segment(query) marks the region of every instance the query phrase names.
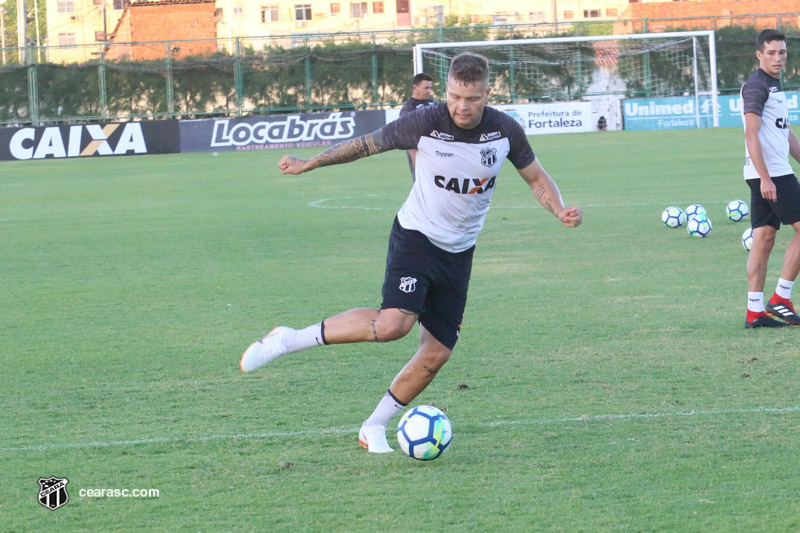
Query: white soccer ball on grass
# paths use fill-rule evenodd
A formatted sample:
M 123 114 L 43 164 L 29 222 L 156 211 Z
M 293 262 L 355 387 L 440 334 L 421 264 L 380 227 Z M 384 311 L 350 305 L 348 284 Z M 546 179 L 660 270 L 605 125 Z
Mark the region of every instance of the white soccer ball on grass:
M 707 215 L 707 211 L 702 205 L 698 204 L 691 204 L 685 209 L 685 213 L 687 220 L 693 216 L 698 215 Z
M 450 421 L 444 412 L 433 406 L 421 405 L 408 410 L 399 421 L 397 431 L 397 438 L 400 446 L 404 452 L 412 458 L 425 461 L 435 459 L 442 455 L 452 442 L 452 427 Z
M 737 222 L 742 220 L 747 217 L 749 213 L 749 209 L 746 203 L 740 200 L 733 200 L 727 204 L 726 209 L 726 215 L 731 221 Z
M 669 228 L 676 228 L 681 226 L 686 223 L 686 213 L 678 207 L 674 206 L 670 206 L 663 211 L 662 214 L 661 219 L 665 226 Z
M 748 252 L 751 250 L 753 242 L 753 232 L 752 227 L 748 227 L 744 232 L 742 236 L 742 244 L 745 250 Z
M 687 225 L 687 230 L 690 236 L 699 238 L 703 238 L 707 237 L 711 230 L 712 226 L 710 219 L 704 214 L 700 215 L 695 215 L 688 218 Z

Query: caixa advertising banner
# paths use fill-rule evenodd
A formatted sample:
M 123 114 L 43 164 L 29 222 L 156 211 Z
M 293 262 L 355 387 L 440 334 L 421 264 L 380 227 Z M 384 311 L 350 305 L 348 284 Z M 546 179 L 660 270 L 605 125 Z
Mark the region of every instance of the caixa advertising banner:
M 223 151 L 326 146 L 357 137 L 374 131 L 385 125 L 385 113 L 381 110 L 374 111 L 356 111 L 304 114 L 294 114 L 263 117 L 228 118 L 207 119 L 180 121 L 181 152 L 196 152 Z
M 0 160 L 20 160 L 134 155 L 176 153 L 180 150 L 178 121 L 174 120 L 137 122 L 26 127 L 0 128 Z

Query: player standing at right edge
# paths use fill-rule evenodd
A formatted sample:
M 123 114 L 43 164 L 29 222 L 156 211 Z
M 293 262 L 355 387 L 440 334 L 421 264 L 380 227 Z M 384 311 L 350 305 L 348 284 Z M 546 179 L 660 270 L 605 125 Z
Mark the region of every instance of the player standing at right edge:
M 742 105 L 746 150 L 744 177 L 751 190 L 751 203 L 753 243 L 747 262 L 748 286 L 748 301 L 745 328 L 800 326 L 800 317 L 795 313 L 791 301 L 792 288 L 800 268 L 800 184 L 793 173 L 788 154 L 800 163 L 800 143 L 790 128 L 788 104 L 780 82 L 781 73 L 785 65 L 787 54 L 786 38 L 782 32 L 770 29 L 758 34 L 756 56 L 759 62 L 759 69 L 747 79 L 741 90 Z M 763 295 L 769 258 L 780 224 L 793 226 L 795 234 L 785 253 L 781 274 L 775 291 L 765 308 Z M 783 320 L 775 320 L 767 314 Z

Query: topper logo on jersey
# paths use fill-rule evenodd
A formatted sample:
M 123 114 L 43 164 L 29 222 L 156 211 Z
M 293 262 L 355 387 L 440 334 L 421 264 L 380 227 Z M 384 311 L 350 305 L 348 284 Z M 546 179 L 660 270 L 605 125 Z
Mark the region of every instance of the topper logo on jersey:
M 485 166 L 490 167 L 494 165 L 497 161 L 497 150 L 494 148 L 487 148 L 480 151 L 481 159 L 481 163 Z
M 236 146 L 244 146 L 252 144 L 263 144 L 308 141 L 319 139 L 326 140 L 345 139 L 353 137 L 355 129 L 355 119 L 351 117 L 342 117 L 342 112 L 332 113 L 327 118 L 303 120 L 300 115 L 289 115 L 285 119 L 269 121 L 261 121 L 253 123 L 243 122 L 238 122 L 231 124 L 232 120 L 220 120 L 215 122 L 210 147 Z
M 122 124 L 107 124 L 103 126 L 96 124 L 71 126 L 67 128 L 56 126 L 42 128 L 22 128 L 13 135 L 9 143 L 9 150 L 12 156 L 18 160 L 43 159 L 48 156 L 56 158 L 92 156 L 122 155 L 132 152 L 136 154 L 147 153 L 147 148 L 140 123 L 130 122 L 125 124 L 113 146 L 111 140 L 112 135 Z M 91 140 L 82 148 L 85 131 Z
M 481 142 L 489 141 L 497 139 L 501 137 L 501 133 L 499 132 L 491 132 L 489 133 L 481 134 L 479 141 Z
M 434 178 L 434 182 L 437 187 L 460 194 L 482 194 L 495 186 L 496 176 L 489 178 L 478 179 L 474 178 L 450 178 L 449 180 L 443 176 L 437 175 Z

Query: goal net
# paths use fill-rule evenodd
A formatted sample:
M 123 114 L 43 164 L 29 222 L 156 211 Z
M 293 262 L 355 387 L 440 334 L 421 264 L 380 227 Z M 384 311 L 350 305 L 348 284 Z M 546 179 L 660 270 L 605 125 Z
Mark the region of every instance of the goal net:
M 414 47 L 414 73 L 425 72 L 434 77 L 436 93 L 443 95 L 450 61 L 460 53 L 469 51 L 486 56 L 490 63 L 492 96 L 491 103 L 502 104 L 506 103 L 588 101 L 592 103 L 592 115 L 596 122 L 602 115 L 607 129 L 622 129 L 622 100 L 626 98 L 644 98 L 689 97 L 694 100 L 698 127 L 718 127 L 716 56 L 713 30 L 622 35 L 463 42 L 426 43 Z

